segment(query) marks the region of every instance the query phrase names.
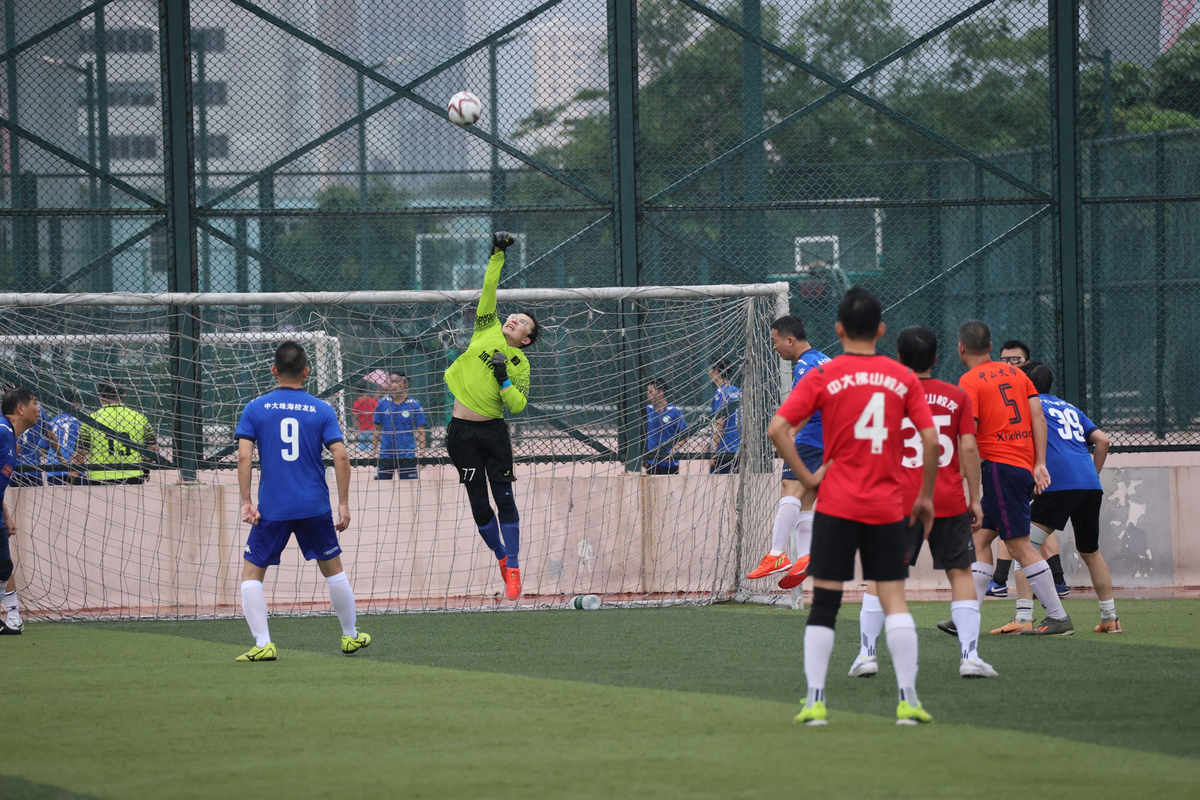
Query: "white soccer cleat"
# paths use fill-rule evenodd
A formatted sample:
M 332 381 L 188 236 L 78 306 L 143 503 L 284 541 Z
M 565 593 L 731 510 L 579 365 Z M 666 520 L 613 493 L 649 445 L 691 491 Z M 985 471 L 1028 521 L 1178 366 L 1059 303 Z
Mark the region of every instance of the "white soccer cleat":
M 966 678 L 989 678 L 998 676 L 998 672 L 989 664 L 981 659 L 977 658 L 961 659 L 959 668 L 960 676 Z
M 873 677 L 878 674 L 879 669 L 877 660 L 875 656 L 865 656 L 860 654 L 853 663 L 848 673 L 850 677 Z
M 15 611 L 8 613 L 4 621 L 4 625 L 9 634 L 19 634 L 23 632 L 23 622 L 19 614 Z

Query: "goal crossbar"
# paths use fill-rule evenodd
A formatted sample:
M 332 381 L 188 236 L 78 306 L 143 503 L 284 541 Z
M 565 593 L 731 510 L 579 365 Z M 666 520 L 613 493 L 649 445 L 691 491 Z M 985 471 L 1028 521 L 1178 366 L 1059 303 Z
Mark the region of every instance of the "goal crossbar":
M 64 294 L 36 293 L 0 293 L 0 307 L 108 306 L 121 307 L 144 306 L 261 306 L 427 304 L 463 304 L 478 301 L 481 290 L 458 290 L 454 291 L 381 291 L 240 293 L 86 293 Z M 732 284 L 693 286 L 652 286 L 630 287 L 501 289 L 497 293 L 497 301 L 601 301 L 679 299 L 711 299 L 766 296 L 787 297 L 788 285 L 784 282 L 763 284 Z

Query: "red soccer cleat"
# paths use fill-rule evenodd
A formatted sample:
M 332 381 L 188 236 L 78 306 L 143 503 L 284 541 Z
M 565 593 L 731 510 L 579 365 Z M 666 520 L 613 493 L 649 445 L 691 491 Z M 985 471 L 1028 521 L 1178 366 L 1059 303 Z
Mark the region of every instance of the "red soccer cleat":
M 757 567 L 747 575 L 747 579 L 758 579 L 789 570 L 792 566 L 787 554 L 782 554 L 774 556 L 768 554 L 764 556 Z
M 502 576 L 502 580 L 506 582 L 507 578 L 508 570 L 506 566 L 507 562 L 507 556 L 498 560 L 498 565 Z
M 808 577 L 808 571 L 810 560 L 810 555 L 804 555 L 797 559 L 790 572 L 779 581 L 778 586 L 783 589 L 791 589 L 800 586 L 803 581 Z
M 521 596 L 522 588 L 520 573 L 520 568 L 515 568 L 509 569 L 505 568 L 505 589 L 506 597 L 510 600 L 516 600 Z

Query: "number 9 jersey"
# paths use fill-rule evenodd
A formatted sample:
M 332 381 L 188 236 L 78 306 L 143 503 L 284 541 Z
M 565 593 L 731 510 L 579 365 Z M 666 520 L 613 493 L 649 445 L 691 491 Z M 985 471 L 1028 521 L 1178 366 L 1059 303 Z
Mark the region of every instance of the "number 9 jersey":
M 329 404 L 300 389 L 281 387 L 250 402 L 244 410 L 235 431 L 235 438 L 256 442 L 261 466 L 259 483 L 258 510 L 263 518 L 270 521 L 298 520 L 332 513 L 322 449 L 343 440 L 336 414 Z
M 912 371 L 887 356 L 844 354 L 808 372 L 794 388 L 777 413 L 793 426 L 819 409 L 822 414 L 825 461 L 832 462 L 819 488 L 817 510 L 822 514 L 874 525 L 894 523 L 904 518 L 912 510 L 903 506 L 902 494 L 905 478 L 901 460 L 904 447 L 903 419 L 908 417 L 918 430 L 934 427 L 925 392 Z

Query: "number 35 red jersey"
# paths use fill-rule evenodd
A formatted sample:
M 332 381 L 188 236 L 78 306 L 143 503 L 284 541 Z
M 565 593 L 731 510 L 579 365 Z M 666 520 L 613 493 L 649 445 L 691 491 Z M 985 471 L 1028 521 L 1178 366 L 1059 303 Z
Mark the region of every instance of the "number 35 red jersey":
M 977 432 L 971 398 L 957 386 L 932 378 L 920 379 L 931 412 L 939 443 L 939 468 L 935 485 L 934 505 L 936 517 L 956 516 L 968 511 L 958 452 L 959 436 Z M 901 465 L 905 468 L 907 484 L 903 495 L 905 506 L 909 509 L 919 493 L 923 477 L 923 449 L 917 427 L 907 418 L 903 421 L 905 439 Z
M 934 425 L 921 383 L 908 368 L 885 356 L 845 354 L 807 373 L 776 412 L 794 426 L 817 410 L 822 413 L 825 459 L 832 462 L 818 490 L 818 512 L 868 524 L 886 524 L 896 522 L 911 512 L 911 504 L 905 509 L 902 496 L 905 477 L 901 462 L 904 440 L 901 421 L 909 417 L 920 431 Z

